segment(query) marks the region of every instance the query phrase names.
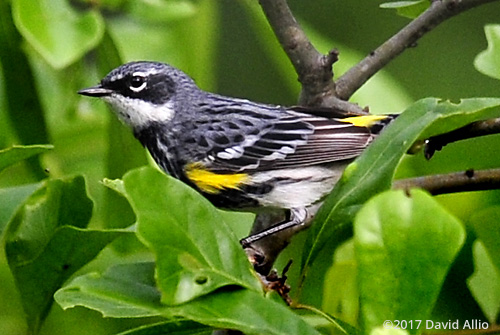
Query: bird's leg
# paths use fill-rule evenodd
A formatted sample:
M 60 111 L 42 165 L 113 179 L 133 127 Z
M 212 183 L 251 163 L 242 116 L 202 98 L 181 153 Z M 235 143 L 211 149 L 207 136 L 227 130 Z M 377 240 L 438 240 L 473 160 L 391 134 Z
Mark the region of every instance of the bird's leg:
M 286 229 L 294 227 L 299 226 L 305 223 L 308 216 L 308 212 L 306 208 L 293 208 L 288 211 L 287 218 L 283 221 L 269 227 L 257 233 L 251 235 L 239 241 L 244 248 L 248 247 L 253 243 L 262 239 L 268 236 L 273 235 Z

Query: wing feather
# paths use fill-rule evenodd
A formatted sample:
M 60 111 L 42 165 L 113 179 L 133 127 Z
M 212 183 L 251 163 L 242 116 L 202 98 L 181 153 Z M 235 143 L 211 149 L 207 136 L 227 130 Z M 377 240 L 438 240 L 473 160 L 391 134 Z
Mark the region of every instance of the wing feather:
M 369 129 L 336 119 L 290 110 L 277 106 L 261 105 L 242 100 L 236 104 L 231 100 L 231 107 L 219 101 L 219 105 L 209 104 L 197 120 L 191 120 L 190 127 L 193 131 L 183 134 L 183 143 L 187 143 L 192 156 L 196 156 L 213 171 L 232 172 L 255 170 L 267 170 L 324 164 L 354 158 L 360 154 L 375 137 Z M 199 147 L 205 147 L 206 151 L 201 158 Z

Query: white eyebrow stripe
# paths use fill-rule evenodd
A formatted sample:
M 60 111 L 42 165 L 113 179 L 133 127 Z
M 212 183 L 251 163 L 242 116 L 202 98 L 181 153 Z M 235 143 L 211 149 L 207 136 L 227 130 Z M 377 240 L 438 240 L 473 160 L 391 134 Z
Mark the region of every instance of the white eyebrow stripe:
M 136 76 L 145 77 L 147 76 L 147 74 L 141 71 L 137 71 L 137 72 L 132 73 L 132 76 Z

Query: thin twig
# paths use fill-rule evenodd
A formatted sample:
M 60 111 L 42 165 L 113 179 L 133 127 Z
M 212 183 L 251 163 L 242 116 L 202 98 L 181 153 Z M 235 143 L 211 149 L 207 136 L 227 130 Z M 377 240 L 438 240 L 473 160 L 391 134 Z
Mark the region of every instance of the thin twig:
M 336 96 L 341 99 L 348 100 L 365 82 L 397 56 L 402 53 L 405 49 L 416 45 L 417 40 L 447 19 L 467 10 L 496 0 L 433 0 L 431 5 L 427 10 L 371 53 L 355 66 L 353 67 L 336 81 Z
M 404 179 L 394 181 L 393 185 L 393 189 L 399 189 L 408 190 L 412 188 L 421 188 L 428 191 L 433 195 L 462 192 L 463 192 L 498 189 L 500 188 L 500 169 L 481 170 L 477 171 L 471 169 L 466 171 L 447 174 L 433 175 L 414 178 Z
M 494 134 L 500 134 L 500 118 L 495 118 L 493 119 L 484 120 L 471 123 L 463 127 L 450 132 L 431 137 L 426 142 L 424 152 L 426 159 L 431 159 L 435 152 L 441 150 L 446 145 L 456 141 Z

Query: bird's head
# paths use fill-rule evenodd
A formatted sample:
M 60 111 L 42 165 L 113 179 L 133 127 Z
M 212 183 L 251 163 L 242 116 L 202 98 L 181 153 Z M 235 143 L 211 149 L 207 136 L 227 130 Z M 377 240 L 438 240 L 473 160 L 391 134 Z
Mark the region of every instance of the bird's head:
M 154 122 L 168 122 L 174 117 L 177 104 L 182 97 L 199 91 L 193 80 L 183 72 L 164 63 L 142 61 L 127 63 L 113 70 L 95 86 L 80 90 L 78 93 L 82 95 L 100 98 L 110 104 L 120 119 L 135 131 L 145 127 Z

